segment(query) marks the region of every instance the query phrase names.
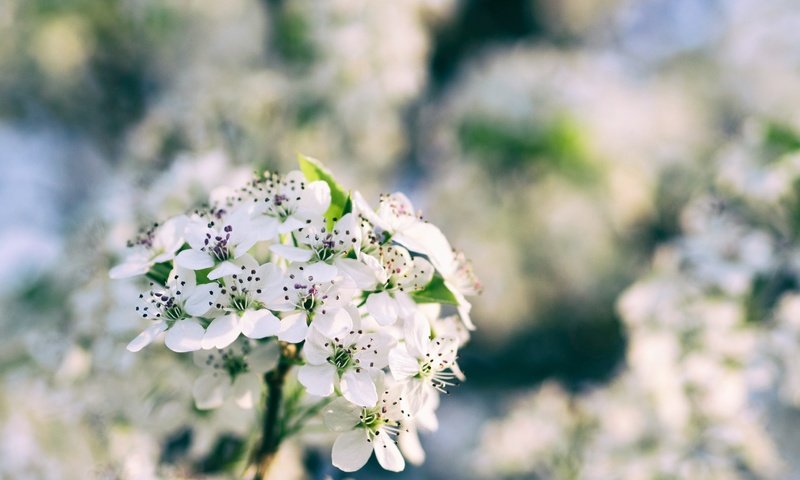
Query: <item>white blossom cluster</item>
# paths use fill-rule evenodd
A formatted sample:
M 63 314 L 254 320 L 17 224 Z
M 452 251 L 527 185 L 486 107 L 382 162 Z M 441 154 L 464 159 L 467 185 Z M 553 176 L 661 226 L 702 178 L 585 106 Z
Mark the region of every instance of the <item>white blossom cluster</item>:
M 383 468 L 399 472 L 406 464 L 402 453 L 414 463 L 424 459 L 415 432 L 436 427 L 434 413 L 441 394 L 464 377 L 457 365 L 458 350 L 468 339 L 473 328 L 467 296 L 477 294 L 481 287 L 463 254 L 454 250 L 438 228 L 422 219 L 407 198 L 399 193 L 382 196 L 376 210 L 357 192 L 347 193 L 316 160 L 300 156 L 300 169 L 282 176 L 271 172 L 257 177 L 239 189 L 213 195 L 208 207 L 169 219 L 146 230 L 130 243 L 128 257 L 109 271 L 112 278 L 146 275 L 152 281 L 138 296 L 135 312 L 149 324 L 127 347 L 134 353 L 163 335 L 166 347 L 178 353 L 193 352 L 195 363 L 203 369 L 192 390 L 198 409 L 220 408 L 229 397 L 241 408 L 252 408 L 260 402 L 263 375 L 287 360 L 298 365 L 297 379 L 309 395 L 332 398 L 323 411 L 325 425 L 339 434 L 333 446 L 332 463 L 343 471 L 358 471 L 374 453 Z M 286 345 L 295 345 L 300 357 L 281 356 Z M 442 316 L 442 304 L 452 309 L 454 315 Z
M 752 124 L 743 136 L 720 151 L 708 181 L 711 186 L 687 202 L 680 215 L 681 234 L 656 248 L 650 270 L 619 296 L 617 306 L 628 340 L 625 370 L 612 383 L 585 394 L 568 392 L 549 384 L 512 406 L 508 417 L 487 425 L 480 448 L 490 452 L 477 463 L 487 477 L 500 473 L 514 475 L 533 473 L 556 478 L 781 478 L 792 470 L 793 457 L 772 417 L 799 405 L 800 387 L 797 360 L 800 356 L 800 300 L 797 291 L 800 275 L 796 242 L 799 201 L 797 184 L 799 173 L 796 148 L 771 144 L 769 124 Z M 546 432 L 535 439 L 522 438 L 533 429 Z

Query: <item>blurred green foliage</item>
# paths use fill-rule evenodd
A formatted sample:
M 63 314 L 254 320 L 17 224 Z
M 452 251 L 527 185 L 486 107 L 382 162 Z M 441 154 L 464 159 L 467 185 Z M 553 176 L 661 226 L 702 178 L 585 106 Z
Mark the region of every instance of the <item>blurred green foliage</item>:
M 581 128 L 576 121 L 565 115 L 552 121 L 541 124 L 510 122 L 499 119 L 485 118 L 468 118 L 462 122 L 458 129 L 460 143 L 465 152 L 478 159 L 494 172 L 507 172 L 512 175 L 525 167 L 546 172 L 551 171 L 573 179 L 584 180 L 592 178 L 596 172 L 592 165 L 589 150 L 586 146 Z

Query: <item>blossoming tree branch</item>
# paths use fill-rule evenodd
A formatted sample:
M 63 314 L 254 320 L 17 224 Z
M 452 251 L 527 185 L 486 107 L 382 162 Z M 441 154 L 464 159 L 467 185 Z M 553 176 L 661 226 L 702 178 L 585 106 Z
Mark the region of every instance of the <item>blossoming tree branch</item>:
M 345 190 L 318 161 L 299 155 L 299 169 L 284 176 L 273 173 L 259 175 L 242 188 L 213 193 L 208 206 L 154 225 L 129 243 L 129 255 L 109 272 L 112 278 L 143 276 L 150 280 L 140 295 L 136 312 L 148 325 L 127 347 L 136 353 L 162 335 L 166 347 L 177 353 L 192 353 L 200 372 L 192 391 L 197 409 L 215 409 L 230 400 L 243 409 L 263 408 L 260 436 L 244 473 L 264 479 L 283 440 L 301 432 L 315 416 L 337 435 L 332 448 L 332 463 L 342 471 L 353 472 L 364 466 L 374 452 L 381 467 L 393 471 L 404 470 L 406 460 L 417 464 L 425 459 L 416 432 L 435 429 L 440 394 L 464 378 L 457 364 L 458 352 L 473 329 L 467 297 L 481 289 L 468 261 L 448 241 L 437 227 L 423 220 L 403 194 L 383 195 L 374 210 L 358 192 Z

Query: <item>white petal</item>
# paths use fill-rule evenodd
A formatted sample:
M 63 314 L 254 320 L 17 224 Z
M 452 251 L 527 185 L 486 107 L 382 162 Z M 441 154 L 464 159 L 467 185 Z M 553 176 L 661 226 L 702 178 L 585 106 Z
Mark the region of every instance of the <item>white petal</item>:
M 331 194 L 329 185 L 325 182 L 320 180 L 308 184 L 302 196 L 298 206 L 298 213 L 305 218 L 309 218 L 322 215 L 328 210 L 331 202 Z
M 307 322 L 307 315 L 303 312 L 302 312 L 289 315 L 280 320 L 280 329 L 278 335 L 278 339 L 292 343 L 298 343 L 304 340 L 308 329 Z
M 428 397 L 428 392 L 434 389 L 428 382 L 418 379 L 413 379 L 405 385 L 405 388 L 406 401 L 409 408 L 412 413 L 415 414 L 423 408 Z
M 376 389 L 372 379 L 367 371 L 363 369 L 358 372 L 351 370 L 347 371 L 342 377 L 341 387 L 343 396 L 348 400 L 357 405 L 365 407 L 372 407 L 378 402 L 378 397 Z
M 377 279 L 375 273 L 372 268 L 357 260 L 349 258 L 338 258 L 334 263 L 334 264 L 340 273 L 351 278 L 359 289 L 366 290 L 373 288 L 377 282 Z
M 354 191 L 352 194 L 353 205 L 355 212 L 362 216 L 375 226 L 385 230 L 390 230 L 389 225 L 380 218 L 376 213 L 374 209 L 372 209 L 359 191 Z
M 333 280 L 337 275 L 338 271 L 336 267 L 320 262 L 306 265 L 303 266 L 302 275 L 310 282 L 321 284 L 327 283 Z
M 184 304 L 184 308 L 187 313 L 193 316 L 203 316 L 216 304 L 220 293 L 220 287 L 215 283 L 198 285 L 189 295 Z
M 184 215 L 180 215 L 169 219 L 162 225 L 158 228 L 154 234 L 153 243 L 154 247 L 158 250 L 162 250 L 171 258 L 174 254 L 184 243 L 184 235 L 188 222 L 188 218 Z M 160 259 L 157 261 L 166 261 Z
M 213 230 L 209 229 L 207 225 L 207 221 L 199 218 L 193 218 L 186 226 L 184 235 L 186 242 L 190 245 L 192 249 L 199 250 L 205 246 L 206 234 L 210 233 L 214 234 Z
M 212 267 L 215 263 L 208 254 L 199 250 L 191 249 L 180 252 L 175 258 L 175 264 L 180 267 L 192 270 L 199 270 Z
M 169 275 L 167 282 L 168 287 L 175 292 L 180 291 L 182 298 L 186 298 L 186 295 L 192 291 L 196 286 L 196 275 L 194 271 L 176 266 L 172 270 Z
M 231 387 L 227 374 L 205 373 L 196 380 L 193 385 L 192 392 L 195 402 L 197 408 L 203 410 L 217 408 L 222 405 Z
M 246 372 L 238 375 L 234 381 L 232 387 L 232 395 L 235 402 L 240 408 L 247 409 L 252 409 L 259 400 L 261 393 L 261 381 L 258 376 L 250 372 Z
M 329 345 L 329 339 L 316 328 L 316 318 L 309 329 L 308 329 L 303 350 L 303 354 L 309 364 L 316 365 L 326 364 L 328 356 L 331 354 L 331 349 L 325 346 L 327 342 Z
M 165 336 L 165 344 L 170 350 L 180 353 L 194 351 L 198 350 L 202 348 L 202 341 L 206 330 L 195 320 L 186 319 L 177 321 L 167 332 Z
M 386 326 L 394 324 L 397 320 L 398 314 L 396 303 L 394 299 L 386 292 L 380 292 L 369 295 L 366 301 L 366 306 L 367 310 L 381 326 Z
M 280 327 L 280 320 L 267 309 L 262 309 L 257 311 L 249 310 L 245 311 L 240 320 L 242 333 L 250 338 L 258 339 L 276 335 Z
M 115 266 L 109 270 L 109 277 L 112 279 L 121 279 L 146 274 L 149 270 L 152 264 L 145 258 L 131 258 L 120 264 Z
M 326 426 L 331 430 L 335 432 L 343 432 L 351 430 L 361 421 L 360 416 L 363 410 L 363 408 L 349 402 L 345 399 L 340 397 L 332 401 L 323 411 L 323 420 Z
M 372 452 L 372 445 L 366 440 L 368 439 L 366 430 L 362 429 L 358 429 L 344 433 L 338 436 L 334 443 L 332 451 L 332 464 L 344 472 L 352 472 L 360 469 L 367 463 Z
M 377 435 L 373 438 L 373 445 L 376 457 L 379 463 L 384 469 L 395 472 L 403 471 L 405 464 L 404 459 L 393 439 L 387 433 L 384 429 L 381 429 Z
M 230 314 L 214 319 L 208 327 L 202 341 L 202 348 L 206 349 L 215 348 L 221 349 L 226 347 L 235 341 L 241 333 L 241 330 L 238 316 L 235 314 Z
M 247 356 L 247 362 L 250 367 L 251 371 L 258 373 L 264 373 L 273 369 L 277 366 L 280 356 L 280 348 L 277 341 L 272 341 L 265 344 L 258 344 L 251 353 Z
M 413 315 L 405 319 L 404 324 L 404 334 L 406 345 L 410 354 L 419 358 L 428 353 L 428 349 L 430 342 L 430 336 L 431 332 L 429 320 L 425 317 L 424 313 L 418 311 Z
M 425 453 L 420 442 L 418 433 L 416 427 L 412 424 L 407 426 L 407 430 L 401 429 L 398 438 L 399 447 L 404 457 L 411 463 L 415 465 L 419 465 L 423 463 L 425 459 Z
M 417 305 L 408 293 L 403 291 L 394 292 L 394 297 L 396 304 L 398 317 L 405 319 L 412 317 L 417 310 Z
M 127 346 L 127 350 L 133 352 L 137 352 L 154 341 L 157 336 L 167 328 L 166 322 L 160 321 L 149 326 L 130 342 Z
M 432 224 L 425 222 L 416 222 L 394 236 L 393 239 L 410 250 L 424 254 L 428 256 L 431 262 L 444 276 L 448 276 L 456 269 L 455 255 L 451 246 L 440 229 Z
M 224 261 L 218 265 L 212 270 L 208 274 L 207 276 L 209 280 L 216 280 L 223 277 L 238 273 L 242 267 L 230 261 Z
M 347 252 L 352 249 L 356 254 L 360 251 L 361 243 L 361 236 L 362 232 L 356 220 L 356 217 L 351 213 L 347 213 L 340 218 L 335 224 L 333 229 L 334 233 L 333 238 L 336 250 L 342 252 Z
M 458 306 L 458 312 L 461 319 L 465 327 L 469 330 L 474 330 L 477 328 L 472 321 L 470 316 L 471 306 L 468 302 L 466 302 Z
M 409 353 L 405 345 L 398 345 L 389 352 L 389 365 L 393 377 L 398 380 L 403 380 L 419 373 L 420 366 L 418 360 Z
M 307 388 L 308 394 L 325 397 L 331 395 L 334 390 L 334 383 L 336 379 L 336 370 L 334 366 L 328 363 L 321 365 L 305 365 L 299 368 L 298 373 L 298 381 Z
M 310 249 L 306 249 L 288 245 L 276 244 L 271 246 L 270 245 L 270 250 L 277 255 L 287 260 L 294 262 L 306 262 L 311 259 L 313 253 Z
M 279 233 L 284 234 L 292 232 L 301 228 L 305 225 L 304 219 L 293 216 L 288 217 L 279 225 L 278 230 Z
M 348 310 L 344 308 L 336 308 L 332 309 L 326 309 L 324 314 L 319 311 L 315 316 L 312 323 L 322 333 L 330 338 L 332 338 L 344 332 L 349 331 L 353 328 L 353 320 Z
M 277 236 L 278 230 L 279 222 L 276 218 L 262 215 L 253 220 L 250 227 L 253 229 L 253 233 L 258 241 L 268 241 L 273 239 Z
M 385 284 L 388 279 L 388 272 L 384 268 L 381 263 L 379 259 L 373 256 L 362 253 L 359 257 L 360 261 L 368 267 L 373 273 L 379 284 Z

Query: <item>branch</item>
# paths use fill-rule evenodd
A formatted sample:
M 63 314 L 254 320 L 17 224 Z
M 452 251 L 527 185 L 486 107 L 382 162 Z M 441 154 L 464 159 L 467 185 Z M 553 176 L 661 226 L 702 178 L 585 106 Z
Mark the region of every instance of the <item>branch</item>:
M 267 387 L 267 392 L 265 410 L 262 428 L 262 437 L 261 442 L 255 454 L 256 470 L 255 480 L 265 480 L 270 467 L 276 455 L 282 439 L 282 434 L 279 427 L 279 418 L 283 397 L 283 390 L 287 374 L 299 352 L 297 345 L 281 343 L 281 357 L 277 367 L 263 376 Z

